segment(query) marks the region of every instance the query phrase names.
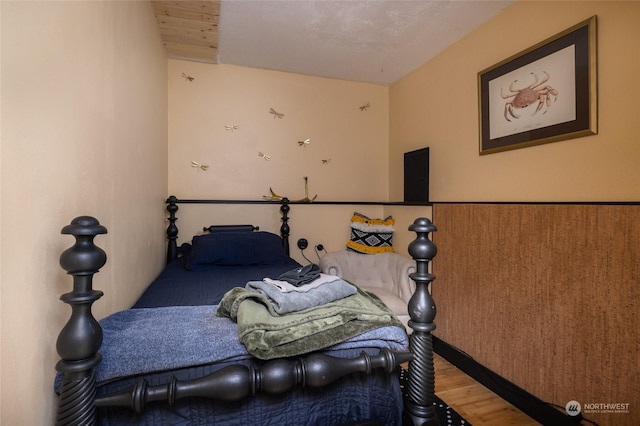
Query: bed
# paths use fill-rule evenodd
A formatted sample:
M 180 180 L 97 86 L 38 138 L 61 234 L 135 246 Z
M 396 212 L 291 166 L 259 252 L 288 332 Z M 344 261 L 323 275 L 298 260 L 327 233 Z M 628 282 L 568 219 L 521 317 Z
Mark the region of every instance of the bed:
M 168 229 L 167 267 L 130 309 L 115 313 L 98 322 L 92 316 L 91 305 L 103 295 L 92 287 L 92 277 L 106 262 L 106 254 L 93 243 L 96 236 L 108 232 L 95 218 L 80 215 L 61 231 L 74 236 L 77 243 L 61 254 L 60 264 L 74 278 L 73 290 L 60 298 L 72 307 L 72 315 L 58 337 L 57 349 L 61 359 L 57 365 L 56 390 L 58 397 L 57 424 L 157 424 L 292 425 L 439 424 L 434 405 L 434 380 L 431 332 L 434 328 L 435 306 L 428 288 L 435 277 L 427 272 L 428 264 L 437 251 L 427 235 L 436 229 L 427 218 L 419 218 L 408 228 L 417 235 L 408 248 L 418 267 L 412 276 L 417 288 L 409 304 L 411 335 L 386 314 L 384 305 L 373 295 L 358 288 L 355 294 L 322 305 L 317 311 L 295 309 L 285 315 L 275 315 L 281 323 L 264 325 L 272 306 L 242 286 L 305 268 L 289 257 L 288 199 L 277 202 L 281 215 L 280 236 L 262 231 L 255 225 L 204 227 L 210 234 L 194 236 L 190 244 L 177 245 L 178 229 L 176 225 L 178 205 L 211 202 L 206 200 L 180 200 L 174 196 L 167 198 Z M 401 391 L 398 371 L 402 363 L 409 363 L 407 388 Z M 334 306 L 359 297 L 354 306 Z M 340 323 L 339 327 L 318 328 L 329 323 Z

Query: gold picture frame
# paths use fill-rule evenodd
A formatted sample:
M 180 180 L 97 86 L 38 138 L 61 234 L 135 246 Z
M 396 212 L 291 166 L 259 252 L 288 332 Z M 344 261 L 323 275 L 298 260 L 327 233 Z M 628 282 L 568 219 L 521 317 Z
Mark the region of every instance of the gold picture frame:
M 478 73 L 479 109 L 479 153 L 482 155 L 597 134 L 597 82 L 596 15 L 538 44 Z

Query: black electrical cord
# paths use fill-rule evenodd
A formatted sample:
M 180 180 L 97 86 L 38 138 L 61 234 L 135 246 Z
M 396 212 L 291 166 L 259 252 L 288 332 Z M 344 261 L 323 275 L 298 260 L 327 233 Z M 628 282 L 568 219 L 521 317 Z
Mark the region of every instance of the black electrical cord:
M 312 263 L 313 263 L 311 260 L 306 257 L 304 253 L 304 249 L 300 249 L 302 257 L 308 262 L 311 264 Z
M 301 238 L 297 241 L 297 245 L 301 252 L 302 257 L 311 264 L 312 262 L 305 256 L 304 251 L 308 246 L 308 242 L 305 238 Z
M 319 253 L 319 251 L 324 251 L 325 255 L 327 252 L 322 244 L 317 244 L 314 248 L 316 255 L 320 261 L 321 257 Z

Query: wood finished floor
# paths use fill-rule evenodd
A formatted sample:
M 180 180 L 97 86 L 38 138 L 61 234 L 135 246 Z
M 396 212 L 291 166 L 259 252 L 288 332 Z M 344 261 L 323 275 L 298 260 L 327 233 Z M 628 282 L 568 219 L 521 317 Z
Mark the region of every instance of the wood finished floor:
M 491 425 L 510 426 L 532 426 L 540 424 L 483 386 L 438 355 L 434 353 L 435 381 L 435 387 L 436 395 L 448 404 L 473 426 Z

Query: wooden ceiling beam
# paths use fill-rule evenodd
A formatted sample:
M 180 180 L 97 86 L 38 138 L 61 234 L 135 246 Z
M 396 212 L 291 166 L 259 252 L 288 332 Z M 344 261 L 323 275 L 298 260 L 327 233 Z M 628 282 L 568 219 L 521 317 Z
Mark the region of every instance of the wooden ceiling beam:
M 220 0 L 193 1 L 189 0 L 175 1 L 150 0 L 158 23 L 163 42 L 169 57 L 194 60 L 213 63 L 217 63 L 218 41 L 218 27 L 220 11 Z
M 152 0 L 151 2 L 156 15 L 161 15 L 179 17 L 192 20 L 201 21 L 218 22 L 220 11 L 220 0 L 196 1 L 170 1 Z
M 178 59 L 193 60 L 198 62 L 217 63 L 217 56 L 218 52 L 217 48 L 203 47 L 190 44 L 184 44 L 173 42 L 165 42 L 164 45 L 170 58 Z
M 157 16 L 157 19 L 160 29 L 171 29 L 188 31 L 213 32 L 218 33 L 218 24 L 209 22 L 191 20 L 177 17 L 165 16 Z
M 194 35 L 193 33 L 177 30 L 166 30 L 163 34 L 163 42 L 174 42 L 188 45 L 192 45 L 202 47 L 207 47 L 217 49 L 217 33 L 207 35 L 199 33 Z

